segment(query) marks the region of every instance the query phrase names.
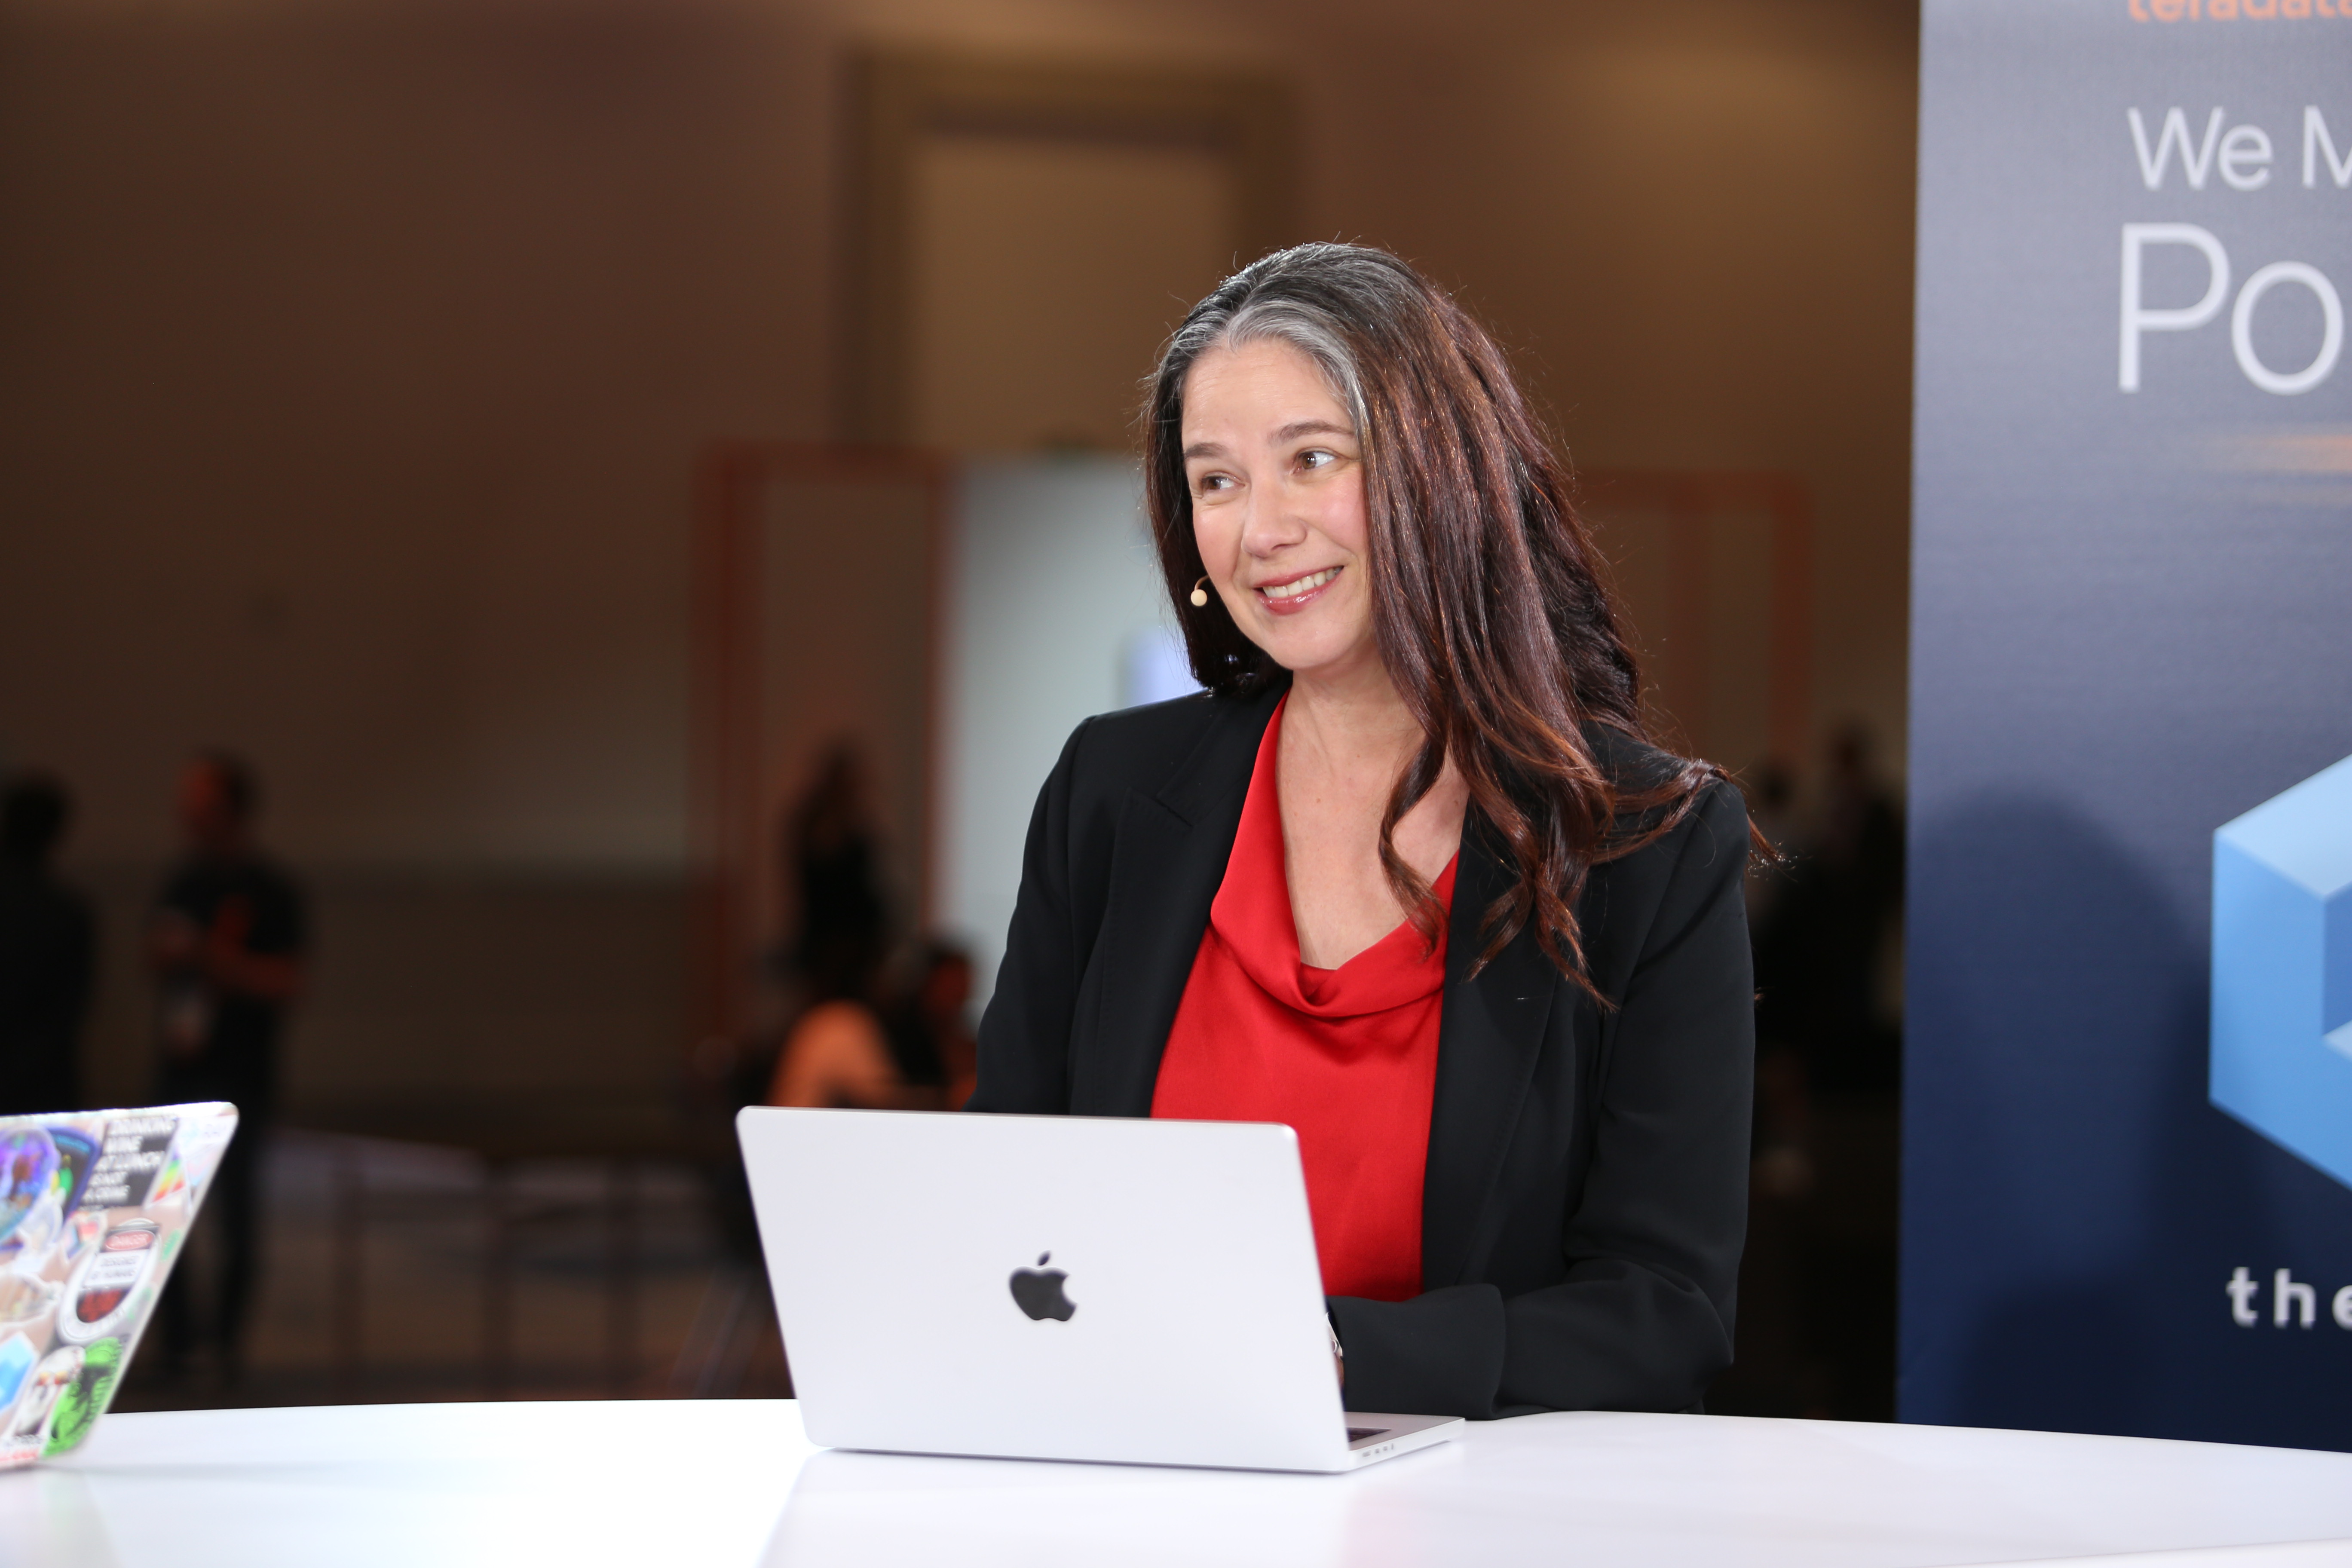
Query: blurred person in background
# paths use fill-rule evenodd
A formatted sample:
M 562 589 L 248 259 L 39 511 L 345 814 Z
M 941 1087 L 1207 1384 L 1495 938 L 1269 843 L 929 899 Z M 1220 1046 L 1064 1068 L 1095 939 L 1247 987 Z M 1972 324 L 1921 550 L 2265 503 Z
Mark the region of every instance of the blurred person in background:
M 718 1042 L 697 1061 L 712 1099 L 729 1116 L 749 1104 L 937 1109 L 946 1082 L 931 1057 L 893 1035 L 885 1021 L 894 1009 L 882 992 L 882 966 L 890 939 L 888 906 L 880 881 L 881 845 L 873 817 L 869 771 L 856 742 L 842 735 L 824 749 L 806 788 L 782 812 L 777 865 L 782 907 L 797 912 L 792 935 L 769 953 L 765 967 L 782 992 L 783 1026 Z M 705 1168 L 722 1236 L 737 1264 L 765 1283 L 749 1191 L 740 1161 L 730 1154 Z
M 1895 1313 L 1901 1045 L 1899 961 L 1904 846 L 1901 813 L 1893 791 L 1874 770 L 1869 731 L 1851 721 L 1832 735 L 1819 799 L 1811 813 L 1774 812 L 1789 858 L 1765 880 L 1753 911 L 1758 1009 L 1758 1122 L 1748 1273 L 1743 1276 L 1741 1361 L 1727 1413 L 1885 1420 L 1895 1417 L 1893 1331 Z
M 1786 767 L 1772 760 L 1759 769 L 1750 790 L 1750 811 L 1757 831 L 1772 844 L 1778 858 L 1751 866 L 1748 881 L 1747 902 L 1752 952 L 1759 994 L 1754 1143 L 1754 1184 L 1764 1196 L 1801 1197 L 1812 1181 L 1807 1143 L 1809 1115 L 1804 1063 L 1792 1044 L 1767 1028 L 1768 1009 L 1777 1005 L 1775 988 L 1787 953 L 1790 929 L 1784 912 L 1794 879 L 1791 860 L 1801 828 L 1797 810 L 1795 781 Z M 1750 1251 L 1757 1247 L 1751 1229 Z
M 804 1014 L 785 1038 L 767 1096 L 767 1103 L 782 1106 L 874 1109 L 960 1109 L 971 1091 L 975 1049 L 965 1021 L 974 972 L 969 955 L 951 944 L 931 942 L 919 947 L 907 979 L 879 1004 L 842 996 L 818 1004 Z
M 11 780 L 0 793 L 0 1114 L 81 1109 L 78 1054 L 93 988 L 96 944 L 94 921 L 87 902 L 54 875 L 53 860 L 70 820 L 70 798 L 58 780 L 31 773 Z
M 1810 1092 L 1885 1095 L 1899 1086 L 1901 1043 L 1892 975 L 1902 912 L 1905 844 L 1900 810 L 1891 791 L 1874 772 L 1871 734 L 1861 723 L 1848 723 L 1832 738 L 1821 805 L 1810 830 L 1795 843 L 1787 871 L 1768 908 L 1758 910 L 1756 931 L 1759 1047 L 1768 1055 L 1790 1052 Z
M 184 1268 L 174 1273 L 160 1308 L 165 1373 L 184 1371 L 192 1353 L 209 1342 L 224 1378 L 234 1379 L 240 1369 L 243 1329 L 259 1270 L 259 1167 L 275 1106 L 279 1042 L 286 1015 L 304 982 L 307 922 L 303 899 L 292 880 L 258 849 L 252 833 L 258 803 L 258 782 L 241 760 L 208 752 L 192 760 L 179 777 L 175 808 L 187 851 L 164 885 L 152 924 L 149 957 L 158 984 L 159 1100 L 168 1103 L 220 1100 L 234 1102 L 241 1111 L 240 1127 L 215 1177 L 202 1222 L 217 1240 L 217 1266 L 209 1271 L 210 1301 L 196 1302 L 198 1275 Z
M 787 886 L 797 894 L 800 925 L 790 960 L 809 1004 L 866 996 L 887 946 L 887 908 L 880 889 L 877 837 L 872 823 L 867 770 L 856 745 L 845 739 L 833 743 L 820 762 L 815 781 L 792 811 L 785 834 Z

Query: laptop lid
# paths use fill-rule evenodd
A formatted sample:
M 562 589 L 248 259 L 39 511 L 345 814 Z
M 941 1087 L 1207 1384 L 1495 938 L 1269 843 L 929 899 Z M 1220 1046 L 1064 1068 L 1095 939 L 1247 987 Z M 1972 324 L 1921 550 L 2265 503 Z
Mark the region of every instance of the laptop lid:
M 18 1468 L 78 1447 L 110 1404 L 236 1128 L 238 1114 L 232 1104 L 210 1103 L 0 1118 L 0 1468 Z
M 824 1446 L 914 1452 L 1308 1470 L 1351 1468 L 1296 1133 L 1286 1125 L 753 1108 L 740 1114 L 739 1130 L 793 1382 L 810 1439 Z

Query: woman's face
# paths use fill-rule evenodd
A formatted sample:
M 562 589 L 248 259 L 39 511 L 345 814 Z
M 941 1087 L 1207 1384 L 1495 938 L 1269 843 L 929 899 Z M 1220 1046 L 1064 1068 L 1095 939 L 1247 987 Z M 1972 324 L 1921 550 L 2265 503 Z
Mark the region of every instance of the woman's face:
M 1334 679 L 1377 661 L 1366 565 L 1367 538 L 1361 448 L 1349 415 L 1304 353 L 1285 342 L 1262 341 L 1236 349 L 1213 349 L 1196 361 L 1185 378 L 1181 431 L 1197 544 L 1211 584 L 1246 637 L 1293 673 Z

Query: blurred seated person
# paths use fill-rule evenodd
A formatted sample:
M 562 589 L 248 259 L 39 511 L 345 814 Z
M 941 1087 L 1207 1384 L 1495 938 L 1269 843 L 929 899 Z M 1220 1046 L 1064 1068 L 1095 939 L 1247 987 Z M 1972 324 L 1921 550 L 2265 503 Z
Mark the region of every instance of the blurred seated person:
M 843 997 L 820 1003 L 804 1013 L 787 1036 L 769 1087 L 768 1104 L 788 1107 L 919 1110 L 959 1109 L 972 1090 L 976 1050 L 964 1021 L 971 990 L 972 966 L 969 956 L 950 944 L 924 943 L 913 966 L 912 981 L 879 1007 L 861 998 Z

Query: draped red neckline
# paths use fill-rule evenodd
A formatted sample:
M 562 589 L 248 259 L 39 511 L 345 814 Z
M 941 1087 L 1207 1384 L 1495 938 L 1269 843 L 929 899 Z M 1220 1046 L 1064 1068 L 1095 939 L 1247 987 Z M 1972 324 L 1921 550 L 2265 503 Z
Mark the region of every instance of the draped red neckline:
M 1409 920 L 1335 969 L 1312 968 L 1301 959 L 1288 889 L 1276 775 L 1286 698 L 1270 719 L 1256 757 L 1234 845 L 1162 1058 L 1151 1114 L 1177 1119 L 1284 1121 L 1297 1131 L 1327 1294 L 1402 1300 L 1421 1291 L 1422 1199 L 1445 970 L 1445 932 L 1429 948 Z M 1450 861 L 1433 889 L 1450 911 L 1456 867 Z

